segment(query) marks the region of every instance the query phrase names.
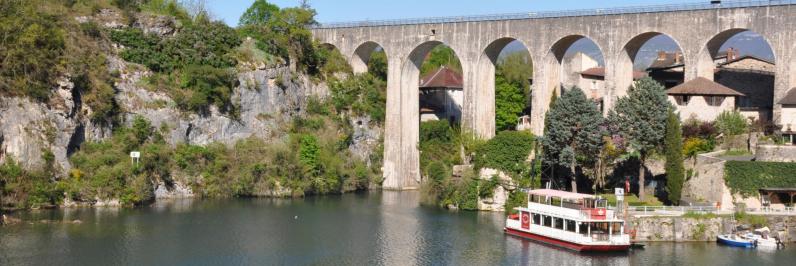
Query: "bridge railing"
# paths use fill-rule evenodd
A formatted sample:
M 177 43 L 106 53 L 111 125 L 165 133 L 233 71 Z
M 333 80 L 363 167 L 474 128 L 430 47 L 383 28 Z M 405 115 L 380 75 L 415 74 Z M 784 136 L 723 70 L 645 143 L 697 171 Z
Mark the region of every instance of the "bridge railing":
M 616 8 L 571 10 L 563 11 L 553 11 L 533 12 L 467 16 L 435 17 L 408 19 L 384 20 L 374 20 L 347 22 L 341 22 L 321 24 L 314 27 L 322 29 L 327 28 L 340 28 L 363 27 L 407 25 L 486 21 L 505 20 L 515 20 L 549 18 L 607 15 L 686 11 L 717 9 L 790 5 L 796 4 L 796 0 L 749 0 L 721 1 L 720 3 L 714 4 L 707 0 L 697 3 L 675 4 L 659 5 L 639 6 Z

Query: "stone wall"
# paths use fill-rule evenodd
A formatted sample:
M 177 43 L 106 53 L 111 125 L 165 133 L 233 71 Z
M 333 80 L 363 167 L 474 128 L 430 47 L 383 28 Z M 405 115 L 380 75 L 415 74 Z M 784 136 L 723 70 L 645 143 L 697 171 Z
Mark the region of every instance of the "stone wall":
M 715 206 L 717 202 L 721 202 L 725 191 L 724 180 L 724 167 L 725 161 L 715 157 L 724 152 L 723 150 L 715 152 L 697 155 L 696 159 L 690 159 L 686 161 L 685 166 L 690 170 L 691 176 L 687 176 L 682 191 L 681 201 L 683 204 Z
M 756 151 L 756 161 L 781 162 L 796 162 L 796 146 L 767 145 L 758 145 Z
M 631 228 L 635 229 L 635 241 L 673 241 L 677 242 L 698 241 L 715 241 L 717 235 L 731 232 L 739 227 L 748 229 L 757 227 L 747 224 L 740 224 L 730 215 L 710 218 L 701 218 L 670 216 L 672 217 L 648 216 L 630 217 L 630 221 Z M 778 235 L 782 238 L 783 242 L 796 242 L 796 216 L 766 216 L 767 223 L 756 228 L 765 226 L 769 227 L 773 233 Z
M 715 241 L 717 235 L 731 231 L 734 226 L 734 222 L 731 218 L 721 217 L 701 219 L 697 218 L 671 217 L 633 217 L 630 221 L 631 225 L 635 230 L 635 241 L 673 241 L 677 242 L 696 241 Z

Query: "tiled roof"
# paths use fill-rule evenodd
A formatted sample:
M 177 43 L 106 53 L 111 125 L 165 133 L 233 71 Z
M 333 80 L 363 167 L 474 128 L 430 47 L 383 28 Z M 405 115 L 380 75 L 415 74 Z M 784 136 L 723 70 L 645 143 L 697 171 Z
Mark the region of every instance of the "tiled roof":
M 682 53 L 665 53 L 665 58 L 661 59 L 656 57 L 648 68 L 648 69 L 662 69 L 685 65 L 683 64 L 683 57 Z M 679 56 L 679 61 L 675 60 L 675 56 Z
M 581 72 L 580 74 L 585 75 L 599 77 L 605 77 L 605 68 L 603 67 L 594 67 Z M 648 76 L 646 72 L 638 71 L 633 71 L 633 80 L 637 80 Z
M 461 74 L 448 68 L 443 66 L 434 71 L 431 72 L 425 76 L 420 79 L 420 89 L 456 89 L 461 90 L 463 87 L 463 80 Z
M 746 55 L 742 56 L 732 60 L 730 60 L 719 65 L 722 66 L 727 65 L 733 63 L 747 59 L 751 59 L 756 60 L 769 64 L 774 65 L 775 63 L 765 59 L 751 55 Z
M 712 95 L 735 96 L 745 96 L 745 95 L 728 87 L 702 77 L 699 77 L 669 89 L 665 92 L 670 95 Z
M 796 87 L 795 87 L 791 89 L 790 89 L 785 97 L 778 102 L 780 104 L 784 104 L 791 105 L 796 104 Z

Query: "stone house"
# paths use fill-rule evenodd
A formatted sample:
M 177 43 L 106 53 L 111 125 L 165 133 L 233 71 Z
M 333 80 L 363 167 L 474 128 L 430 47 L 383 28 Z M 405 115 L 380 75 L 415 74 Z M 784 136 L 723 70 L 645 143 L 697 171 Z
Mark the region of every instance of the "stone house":
M 420 109 L 420 118 L 421 122 L 437 120 L 448 120 L 453 123 L 460 123 L 463 100 L 463 82 L 462 75 L 448 68 L 443 66 L 431 72 L 420 79 L 419 89 Z
M 772 117 L 774 96 L 774 71 L 775 64 L 764 59 L 748 55 L 739 57 L 732 55 L 732 59 L 717 66 L 717 70 L 714 76 L 714 80 L 718 83 L 726 86 L 745 95 L 738 98 L 737 105 L 738 109 L 744 116 L 755 120 L 764 121 L 770 121 Z
M 713 121 L 722 112 L 735 110 L 736 106 L 736 97 L 741 97 L 745 96 L 744 94 L 718 83 L 709 80 L 705 78 L 700 77 L 669 89 L 666 92 L 670 102 L 674 105 L 682 120 L 688 119 L 692 117 L 702 121 Z
M 599 65 L 597 61 L 588 55 L 581 52 L 578 52 L 571 57 L 568 62 L 569 73 L 574 73 L 568 77 L 568 84 L 579 87 L 589 99 L 593 100 L 597 104 L 601 111 L 603 111 L 603 98 L 607 93 L 607 89 L 605 83 L 605 67 Z M 647 73 L 640 71 L 634 71 L 633 76 L 634 80 L 637 80 L 647 76 Z
M 773 115 L 774 70 L 775 64 L 767 60 L 749 55 L 740 56 L 738 49 L 731 48 L 721 53 L 714 58 L 715 69 L 714 82 L 744 95 L 736 97 L 735 106 L 745 117 L 760 121 L 770 121 Z M 660 51 L 655 59 L 647 70 L 650 77 L 662 84 L 665 88 L 670 89 L 682 84 L 684 79 L 684 71 L 685 67 L 682 54 L 678 52 L 671 53 Z M 714 117 L 710 114 L 698 115 L 698 117 Z
M 782 127 L 781 131 L 784 138 L 785 138 L 786 142 L 792 144 L 796 143 L 796 88 L 791 88 L 788 92 L 785 97 L 778 103 L 782 105 L 781 118 L 780 122 Z

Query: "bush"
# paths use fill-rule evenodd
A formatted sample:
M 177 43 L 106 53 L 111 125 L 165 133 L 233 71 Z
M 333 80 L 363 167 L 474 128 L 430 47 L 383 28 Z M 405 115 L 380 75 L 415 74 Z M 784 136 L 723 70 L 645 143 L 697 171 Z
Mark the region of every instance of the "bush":
M 796 163 L 776 162 L 740 161 L 728 161 L 725 165 L 725 173 L 724 178 L 727 185 L 733 193 L 738 193 L 745 197 L 757 196 L 760 188 L 773 187 L 792 187 L 796 182 Z
M 179 69 L 185 66 L 198 65 L 219 68 L 226 68 L 235 66 L 234 49 L 240 45 L 241 41 L 234 29 L 227 26 L 222 22 L 209 22 L 205 21 L 188 26 L 174 37 L 168 38 L 162 38 L 153 34 L 145 34 L 140 29 L 132 28 L 116 31 L 112 31 L 110 36 L 113 41 L 125 46 L 125 50 L 121 54 L 126 61 L 142 64 L 156 72 L 168 72 Z
M 683 144 L 683 155 L 688 158 L 693 157 L 701 153 L 712 152 L 715 147 L 715 140 L 711 139 L 707 140 L 699 138 L 687 138 Z
M 700 121 L 693 117 L 688 119 L 684 122 L 682 126 L 683 134 L 682 134 L 684 138 L 701 138 L 706 139 L 713 138 L 718 135 L 718 131 L 715 126 L 714 122 L 706 122 Z
M 716 126 L 720 132 L 726 136 L 733 136 L 742 134 L 746 132 L 749 126 L 748 121 L 740 112 L 736 111 L 723 111 L 716 119 Z
M 58 204 L 63 198 L 63 188 L 50 181 L 51 173 L 45 172 L 33 172 L 25 170 L 13 158 L 8 157 L 0 167 L 0 184 L 4 184 L 0 189 L 0 194 L 2 201 L 0 204 L 0 208 L 8 204 L 20 208 L 36 208 Z
M 29 1 L 11 0 L 0 2 L 0 34 L 3 38 L 0 48 L 0 94 L 6 94 L 30 97 L 42 101 L 47 100 L 64 65 L 64 56 L 66 52 L 66 32 L 62 26 L 60 18 L 57 14 L 52 13 L 52 9 L 37 8 L 41 5 L 55 5 L 40 1 Z
M 373 120 L 383 124 L 385 118 L 386 102 L 386 82 L 370 74 L 361 74 L 342 80 L 333 80 L 329 83 L 329 87 L 331 94 L 331 101 L 338 113 L 351 111 L 353 116 L 364 115 L 368 115 Z
M 533 135 L 525 131 L 505 131 L 499 133 L 493 138 L 477 149 L 474 158 L 474 165 L 476 169 L 487 168 L 491 168 L 503 171 L 518 180 L 522 174 L 530 169 L 529 163 L 526 163 L 528 157 L 534 146 L 535 139 Z

